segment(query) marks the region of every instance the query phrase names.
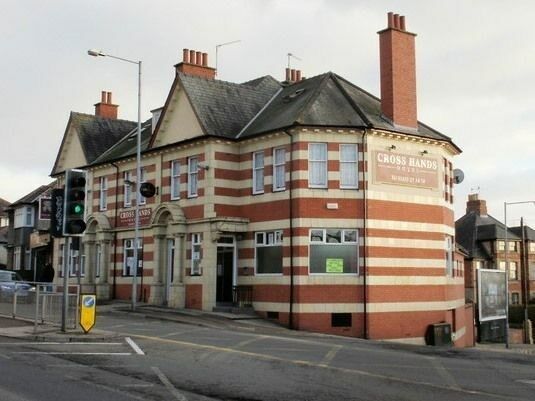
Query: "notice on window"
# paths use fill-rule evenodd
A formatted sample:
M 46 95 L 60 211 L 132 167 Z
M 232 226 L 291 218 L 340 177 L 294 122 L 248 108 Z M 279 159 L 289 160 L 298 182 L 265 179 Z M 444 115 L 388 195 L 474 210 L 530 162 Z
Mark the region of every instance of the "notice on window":
M 329 273 L 343 273 L 343 259 L 328 259 L 330 258 L 326 259 L 326 272 Z

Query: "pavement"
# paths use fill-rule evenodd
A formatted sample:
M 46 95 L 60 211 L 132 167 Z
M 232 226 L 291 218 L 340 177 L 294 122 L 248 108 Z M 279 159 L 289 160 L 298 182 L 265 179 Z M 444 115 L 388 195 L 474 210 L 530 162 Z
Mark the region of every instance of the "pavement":
M 4 315 L 0 315 L 0 337 L 24 339 L 31 341 L 86 342 L 104 342 L 120 337 L 119 333 L 98 329 L 98 313 L 115 314 L 135 314 L 144 318 L 171 321 L 184 324 L 215 328 L 227 328 L 272 335 L 281 334 L 287 336 L 305 337 L 310 336 L 331 336 L 329 335 L 290 330 L 274 322 L 266 320 L 254 315 L 246 314 L 177 309 L 138 303 L 135 311 L 131 311 L 131 304 L 123 301 L 114 301 L 114 302 L 97 306 L 97 325 L 86 334 L 81 328 L 73 329 L 67 329 L 64 333 L 58 325 L 44 324 L 34 325 L 33 321 L 12 318 Z M 482 344 L 478 343 L 473 349 L 511 354 L 535 355 L 535 345 L 521 344 L 510 344 L 509 349 L 502 343 Z M 390 348 L 395 347 L 394 343 L 384 342 Z M 407 345 L 398 344 L 402 349 Z

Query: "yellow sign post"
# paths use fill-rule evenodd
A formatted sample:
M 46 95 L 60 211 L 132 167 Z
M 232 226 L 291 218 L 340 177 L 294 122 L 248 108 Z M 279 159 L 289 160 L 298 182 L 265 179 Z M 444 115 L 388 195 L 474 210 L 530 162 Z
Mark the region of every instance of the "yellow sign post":
M 81 299 L 80 318 L 80 325 L 86 334 L 92 329 L 95 324 L 96 316 L 96 295 L 92 294 L 88 295 L 82 295 Z

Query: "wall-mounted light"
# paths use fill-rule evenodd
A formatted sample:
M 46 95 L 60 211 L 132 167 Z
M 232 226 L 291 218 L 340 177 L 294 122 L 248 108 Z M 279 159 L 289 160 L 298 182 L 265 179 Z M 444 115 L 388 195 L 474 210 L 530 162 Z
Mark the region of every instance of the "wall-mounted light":
M 390 145 L 387 149 L 387 150 L 392 151 L 396 149 L 396 145 L 392 145 L 394 144 Z
M 419 153 L 423 156 L 429 153 L 428 152 L 427 150 L 424 150 Z
M 209 166 L 207 165 L 205 165 L 198 163 L 198 169 L 203 169 L 207 171 L 208 169 L 209 171 Z

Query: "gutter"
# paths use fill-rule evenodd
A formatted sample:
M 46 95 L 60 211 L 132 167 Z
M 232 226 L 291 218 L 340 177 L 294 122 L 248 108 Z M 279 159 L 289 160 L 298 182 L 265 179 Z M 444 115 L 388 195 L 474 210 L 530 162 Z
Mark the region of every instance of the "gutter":
M 112 162 L 111 165 L 115 167 L 116 171 L 116 185 L 115 198 L 114 219 L 114 223 L 113 242 L 114 246 L 113 257 L 113 276 L 112 295 L 112 299 L 116 299 L 116 270 L 117 262 L 116 258 L 117 252 L 117 231 L 118 209 L 118 193 L 119 171 L 119 166 Z
M 285 130 L 282 131 L 290 137 L 290 160 L 289 183 L 289 219 L 290 241 L 290 283 L 289 306 L 289 324 L 288 322 L 289 329 L 294 329 L 293 314 L 294 292 L 294 275 L 293 252 L 293 204 L 292 191 L 293 187 L 292 184 L 293 172 L 292 168 L 293 162 L 293 148 L 294 146 L 293 137 L 290 133 Z
M 364 326 L 364 338 L 369 340 L 369 335 L 368 331 L 369 327 L 368 321 L 367 304 L 368 293 L 367 284 L 367 230 L 368 206 L 366 192 L 368 181 L 368 163 L 363 163 L 366 167 L 363 172 L 363 207 L 364 211 L 363 228 L 363 288 L 363 298 Z M 363 162 L 366 162 L 368 153 L 366 139 L 366 129 L 363 129 L 362 136 L 363 155 L 365 155 Z

